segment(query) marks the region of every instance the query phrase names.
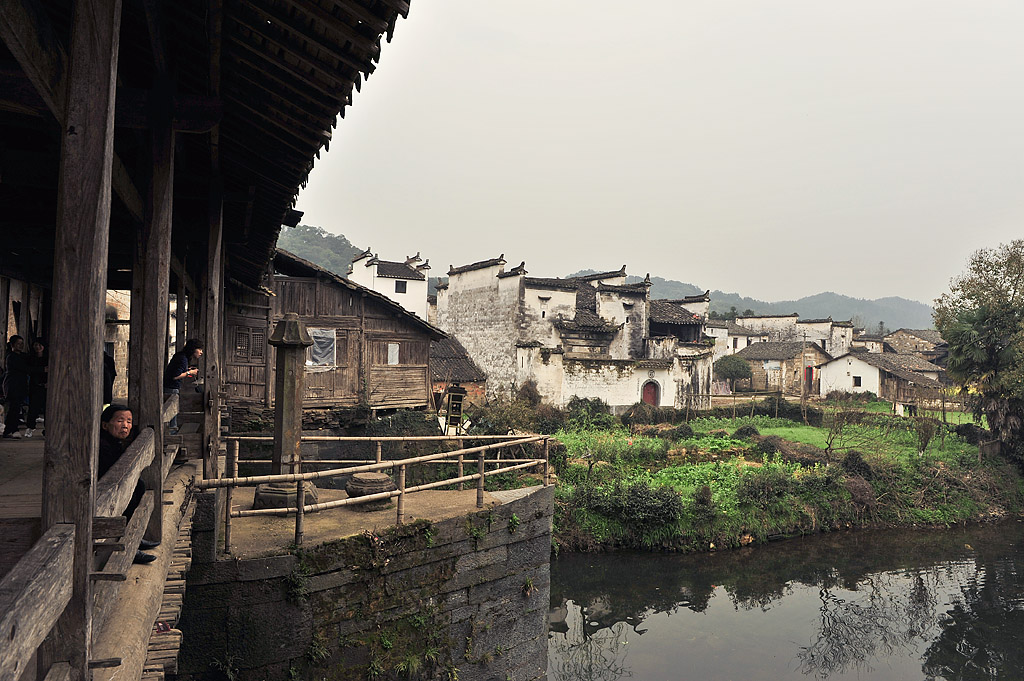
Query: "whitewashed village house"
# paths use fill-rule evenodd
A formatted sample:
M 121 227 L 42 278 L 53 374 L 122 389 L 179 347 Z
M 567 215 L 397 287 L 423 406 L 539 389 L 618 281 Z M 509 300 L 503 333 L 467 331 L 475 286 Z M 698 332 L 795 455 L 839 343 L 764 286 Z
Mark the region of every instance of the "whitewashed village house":
M 834 391 L 859 393 L 871 392 L 883 399 L 893 402 L 897 413 L 902 414 L 904 407 L 918 404 L 922 400 L 935 398 L 942 387 L 939 378 L 944 369 L 916 355 L 902 353 L 870 352 L 861 350 L 845 354 L 823 364 L 820 368 L 820 393 L 823 397 Z
M 527 276 L 525 263 L 506 271 L 504 256 L 450 269 L 448 282 L 437 287 L 437 324 L 464 344 L 471 357 L 488 375 L 488 396 L 504 396 L 529 381 L 535 382 L 544 402 L 563 407 L 572 397 L 599 398 L 619 410 L 641 401 L 661 406 L 704 406 L 709 402 L 712 368 L 712 343 L 703 335 L 708 306 L 707 294 L 674 301 L 650 300 L 650 281 L 627 285 L 625 266 L 617 271 L 570 278 L 539 278 Z
M 736 317 L 736 323 L 747 329 L 767 334 L 767 340 L 772 342 L 793 341 L 815 342 L 823 350 L 833 356 L 844 354 L 851 348 L 853 341 L 853 321 L 835 321 L 830 318 L 801 320 L 796 312 L 788 315 L 761 315 L 741 317 Z
M 740 325 L 733 321 L 727 320 L 707 320 L 705 329 L 705 333 L 715 341 L 714 350 L 714 360 L 716 361 L 722 357 L 730 354 L 734 354 L 755 343 L 768 341 L 768 334 L 760 331 L 754 331 Z
M 429 260 L 423 261 L 418 254 L 406 258 L 403 262 L 382 260 L 368 249 L 353 259 L 347 275 L 349 280 L 385 296 L 419 317 L 424 321 L 428 321 L 427 296 L 428 285 L 427 273 L 430 269 Z

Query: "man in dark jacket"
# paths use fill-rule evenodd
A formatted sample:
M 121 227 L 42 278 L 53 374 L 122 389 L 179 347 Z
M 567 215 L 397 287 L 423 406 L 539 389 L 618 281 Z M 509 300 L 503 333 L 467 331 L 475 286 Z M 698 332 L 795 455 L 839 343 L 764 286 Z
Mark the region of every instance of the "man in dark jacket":
M 165 398 L 172 394 L 179 394 L 183 379 L 187 377 L 195 377 L 198 373 L 198 369 L 190 366 L 190 362 L 199 359 L 203 353 L 203 341 L 194 338 L 188 340 L 183 349 L 173 355 L 165 368 L 163 383 Z M 170 424 L 173 433 L 177 431 L 177 419 L 175 415 Z
M 25 352 L 25 345 L 23 337 L 19 335 L 14 335 L 8 340 L 6 362 L 3 387 L 6 398 L 3 438 L 14 439 L 21 439 L 19 428 L 23 407 L 29 393 L 29 380 L 30 370 Z
M 101 416 L 101 426 L 97 473 L 97 479 L 101 479 L 114 465 L 127 448 L 132 430 L 132 411 L 126 406 L 113 404 L 105 408 Z M 145 492 L 145 487 L 140 480 L 123 514 L 129 521 Z M 137 550 L 133 563 L 142 564 L 154 561 L 156 556 Z M 160 543 L 141 540 L 140 549 L 154 548 Z M 161 508 L 153 511 L 160 512 Z

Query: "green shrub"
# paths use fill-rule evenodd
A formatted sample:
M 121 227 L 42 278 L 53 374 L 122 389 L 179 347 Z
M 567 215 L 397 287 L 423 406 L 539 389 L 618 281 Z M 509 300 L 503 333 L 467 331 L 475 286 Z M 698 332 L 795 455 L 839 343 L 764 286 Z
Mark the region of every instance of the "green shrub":
M 574 395 L 566 405 L 566 426 L 571 429 L 583 430 L 606 429 L 614 427 L 617 419 L 610 413 L 609 405 L 599 398 L 582 398 Z

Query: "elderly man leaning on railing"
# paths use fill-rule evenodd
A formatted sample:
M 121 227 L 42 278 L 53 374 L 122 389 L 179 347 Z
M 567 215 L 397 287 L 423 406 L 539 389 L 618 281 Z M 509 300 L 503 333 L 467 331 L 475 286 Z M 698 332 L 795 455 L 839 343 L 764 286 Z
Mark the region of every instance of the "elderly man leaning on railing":
M 97 479 L 101 480 L 119 461 L 129 448 L 133 419 L 132 411 L 125 405 L 112 404 L 105 409 L 101 416 L 101 427 L 97 474 Z M 140 468 L 136 473 L 136 484 L 131 497 L 122 513 L 125 518 L 130 519 L 146 491 L 145 486 L 137 477 Z M 155 548 L 159 543 L 142 539 L 132 561 L 136 564 L 146 564 L 156 560 L 155 556 L 142 550 Z M 152 431 L 148 429 L 145 431 L 151 443 L 152 439 Z M 118 470 L 114 475 L 128 473 L 128 471 Z

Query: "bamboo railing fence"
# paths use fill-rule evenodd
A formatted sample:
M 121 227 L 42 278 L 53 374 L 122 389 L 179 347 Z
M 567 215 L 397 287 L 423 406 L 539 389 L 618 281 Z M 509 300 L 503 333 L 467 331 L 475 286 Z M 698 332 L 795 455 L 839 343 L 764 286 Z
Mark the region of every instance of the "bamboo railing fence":
M 366 442 L 376 444 L 375 461 L 335 459 L 306 461 L 307 464 L 356 464 L 337 468 L 304 472 L 294 473 L 271 475 L 238 476 L 240 442 L 273 442 L 270 436 L 238 436 L 226 438 L 228 445 L 226 468 L 228 477 L 198 481 L 197 490 L 225 488 L 225 512 L 224 523 L 225 551 L 230 553 L 232 518 L 266 515 L 295 515 L 295 545 L 301 545 L 303 537 L 305 513 L 379 501 L 397 497 L 397 524 L 403 524 L 405 512 L 405 495 L 418 492 L 458 484 L 460 491 L 466 482 L 475 481 L 477 492 L 476 506 L 483 508 L 485 478 L 493 475 L 532 468 L 541 468 L 545 487 L 550 484 L 549 436 L 425 436 L 357 437 L 303 436 L 300 442 Z M 397 471 L 397 490 L 312 504 L 305 504 L 305 481 L 385 470 Z M 259 509 L 233 509 L 234 488 L 241 486 L 251 486 L 266 483 L 292 483 L 296 483 L 296 503 L 295 507 Z M 453 451 L 389 460 L 382 460 L 382 444 L 388 442 L 456 442 L 459 448 Z M 414 464 L 456 464 L 456 476 L 410 487 L 406 485 L 407 470 Z M 543 456 L 538 458 L 500 459 L 500 451 L 536 442 L 543 442 Z M 478 467 L 475 473 L 465 474 L 465 464 L 467 455 L 474 455 Z M 498 441 L 472 447 L 462 447 L 466 440 Z M 269 463 L 268 459 L 246 459 L 246 463 Z M 498 458 L 486 459 L 487 452 L 496 452 Z M 491 470 L 487 470 L 487 464 L 497 465 Z

